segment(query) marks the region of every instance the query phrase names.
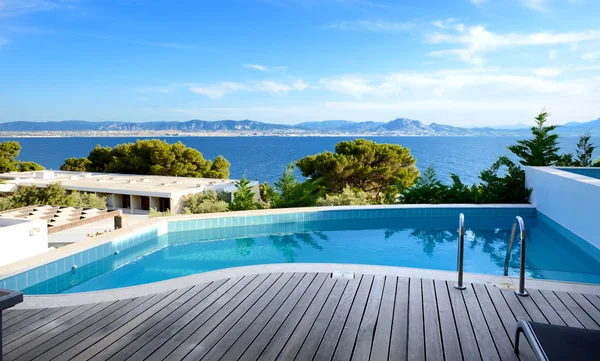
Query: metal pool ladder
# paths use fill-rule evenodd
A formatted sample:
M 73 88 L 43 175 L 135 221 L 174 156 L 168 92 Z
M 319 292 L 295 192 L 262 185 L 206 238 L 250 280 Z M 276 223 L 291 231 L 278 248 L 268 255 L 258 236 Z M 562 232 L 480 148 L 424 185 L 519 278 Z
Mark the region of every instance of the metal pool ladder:
M 464 236 L 465 232 L 464 221 L 464 214 L 460 212 L 459 219 L 459 243 L 458 248 L 459 246 L 458 253 L 458 283 L 454 286 L 456 289 L 463 290 L 467 288 L 463 284 L 463 277 L 464 255 Z
M 525 267 L 526 245 L 526 231 L 523 219 L 519 216 L 517 216 L 513 225 L 509 243 L 505 259 L 504 268 L 504 276 L 508 276 L 508 268 L 510 256 L 512 249 L 513 244 L 516 234 L 517 226 L 519 227 L 519 231 L 521 243 L 520 258 L 519 290 L 514 292 L 520 296 L 527 296 L 528 294 L 525 289 Z

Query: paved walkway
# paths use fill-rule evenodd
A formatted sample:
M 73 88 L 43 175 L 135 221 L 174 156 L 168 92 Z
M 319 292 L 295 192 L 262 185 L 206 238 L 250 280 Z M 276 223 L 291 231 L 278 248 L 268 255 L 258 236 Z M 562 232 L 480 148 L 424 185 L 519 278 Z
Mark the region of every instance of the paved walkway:
M 525 319 L 575 327 L 600 329 L 600 296 L 529 289 L 530 297 L 518 297 L 511 291 L 501 290 L 491 285 L 471 284 L 463 291 L 454 289 L 451 282 L 391 276 L 358 275 L 355 279 L 332 278 L 330 273 L 267 273 L 220 280 L 154 295 L 102 303 L 56 308 L 5 311 L 3 315 L 4 343 L 4 360 L 322 360 L 519 360 L 512 350 L 513 334 L 517 319 Z M 535 360 L 527 343 L 522 343 L 521 360 Z

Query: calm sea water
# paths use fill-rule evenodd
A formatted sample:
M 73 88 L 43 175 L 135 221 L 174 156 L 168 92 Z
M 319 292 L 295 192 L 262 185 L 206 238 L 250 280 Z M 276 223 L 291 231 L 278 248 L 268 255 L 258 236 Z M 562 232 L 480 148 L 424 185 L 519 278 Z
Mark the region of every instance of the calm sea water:
M 187 146 L 198 149 L 207 158 L 211 159 L 218 155 L 222 155 L 230 161 L 231 178 L 239 178 L 245 173 L 249 179 L 272 182 L 284 172 L 286 165 L 308 155 L 319 153 L 328 150 L 333 152 L 336 142 L 353 139 L 355 137 L 167 137 L 161 138 L 171 143 L 181 141 Z M 476 182 L 481 169 L 487 168 L 501 155 L 512 156 L 506 147 L 514 143 L 518 138 L 506 137 L 367 137 L 375 142 L 400 144 L 409 148 L 417 160 L 417 165 L 422 171 L 431 164 L 436 168 L 439 178 L 447 182 L 450 180 L 450 173 L 457 173 L 466 183 Z M 8 140 L 18 140 L 23 147 L 19 159 L 37 162 L 49 169 L 58 169 L 66 158 L 87 156 L 89 152 L 96 144 L 112 146 L 127 142 L 135 142 L 138 137 L 114 137 L 74 138 L 0 138 L 0 142 Z M 561 145 L 565 151 L 573 152 L 577 141 L 577 137 L 563 137 Z

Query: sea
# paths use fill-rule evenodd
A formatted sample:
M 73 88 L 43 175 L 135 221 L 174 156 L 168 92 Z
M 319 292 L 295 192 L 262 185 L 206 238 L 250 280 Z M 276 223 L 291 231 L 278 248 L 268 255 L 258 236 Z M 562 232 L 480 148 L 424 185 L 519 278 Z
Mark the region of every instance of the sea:
M 237 180 L 245 174 L 248 179 L 273 182 L 284 172 L 287 165 L 306 156 L 327 151 L 334 151 L 336 143 L 353 139 L 357 137 L 278 137 L 274 136 L 254 137 L 186 137 L 153 137 L 172 143 L 180 141 L 189 147 L 195 148 L 201 152 L 205 158 L 212 159 L 218 155 L 224 156 L 231 164 L 230 177 Z M 411 153 L 417 160 L 417 167 L 422 171 L 432 164 L 442 182 L 449 183 L 451 173 L 458 174 L 465 183 L 476 183 L 481 170 L 488 168 L 501 155 L 515 159 L 506 147 L 516 143 L 517 137 L 507 136 L 456 137 L 446 136 L 401 136 L 399 137 L 362 137 L 380 143 L 399 144 L 410 149 Z M 139 137 L 33 137 L 31 138 L 0 138 L 0 142 L 11 140 L 17 140 L 22 147 L 19 159 L 38 163 L 49 169 L 58 169 L 66 158 L 87 156 L 96 145 L 113 146 L 123 143 L 135 142 Z M 575 152 L 578 137 L 561 137 L 561 149 L 566 152 Z

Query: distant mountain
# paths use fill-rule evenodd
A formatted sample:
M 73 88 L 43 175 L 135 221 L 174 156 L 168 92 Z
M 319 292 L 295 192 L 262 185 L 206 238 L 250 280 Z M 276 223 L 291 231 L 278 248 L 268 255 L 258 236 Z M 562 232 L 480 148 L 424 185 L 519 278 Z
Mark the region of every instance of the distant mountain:
M 458 127 L 436 123 L 426 124 L 420 121 L 406 118 L 399 118 L 386 122 L 378 122 L 370 121 L 356 122 L 344 120 L 331 120 L 312 122 L 305 122 L 294 125 L 273 124 L 249 120 L 222 120 L 216 121 L 192 120 L 181 122 L 164 121 L 152 122 L 91 122 L 76 120 L 53 122 L 33 122 L 21 121 L 0 123 L 0 131 L 7 132 L 89 132 L 102 131 L 125 132 L 148 131 L 165 131 L 186 133 L 203 132 L 218 132 L 239 133 L 250 132 L 269 134 L 351 134 L 394 135 L 436 135 L 457 136 L 480 135 L 507 135 L 524 136 L 530 132 L 528 127 L 514 127 L 494 128 L 490 127 L 470 128 Z M 600 133 L 600 119 L 585 123 L 568 123 L 558 129 L 560 133 L 571 135 L 580 134 L 590 128 L 594 134 Z
M 587 122 L 570 122 L 563 125 L 562 127 L 569 128 L 575 128 L 596 129 L 600 129 L 600 118 L 598 118 L 598 119 Z

